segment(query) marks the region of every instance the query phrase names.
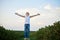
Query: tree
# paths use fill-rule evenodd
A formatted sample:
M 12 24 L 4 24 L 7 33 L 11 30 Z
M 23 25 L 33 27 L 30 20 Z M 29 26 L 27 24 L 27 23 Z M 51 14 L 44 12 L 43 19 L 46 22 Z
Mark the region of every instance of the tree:
M 36 36 L 37 34 L 37 40 L 60 40 L 60 21 L 57 22 L 56 21 L 53 25 L 45 26 L 45 28 L 43 28 L 39 29 L 39 32 L 38 30 Z

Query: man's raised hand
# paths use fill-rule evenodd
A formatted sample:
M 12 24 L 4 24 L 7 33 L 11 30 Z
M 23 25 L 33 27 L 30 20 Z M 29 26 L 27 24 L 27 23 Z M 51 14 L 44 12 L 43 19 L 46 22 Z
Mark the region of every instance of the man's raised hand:
M 16 13 L 14 14 L 18 15 L 20 14 Z
M 36 15 L 41 15 L 39 13 Z

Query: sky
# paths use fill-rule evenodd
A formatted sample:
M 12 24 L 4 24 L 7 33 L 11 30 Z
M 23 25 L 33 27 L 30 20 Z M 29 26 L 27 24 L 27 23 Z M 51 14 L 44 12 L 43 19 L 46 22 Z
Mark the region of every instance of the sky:
M 38 12 L 40 15 L 41 16 L 37 16 L 30 19 L 30 30 L 32 31 L 36 31 L 40 29 L 41 28 L 43 28 L 48 25 L 52 25 L 54 22 L 59 21 L 60 21 L 60 0 L 0 0 L 0 26 L 4 26 L 5 29 L 12 30 L 18 30 L 19 31 L 24 30 L 24 20 L 25 22 L 24 18 L 18 16 L 14 14 L 16 13 L 16 12 L 22 15 L 25 15 L 26 12 L 29 12 L 31 16 L 32 15 L 36 15 Z

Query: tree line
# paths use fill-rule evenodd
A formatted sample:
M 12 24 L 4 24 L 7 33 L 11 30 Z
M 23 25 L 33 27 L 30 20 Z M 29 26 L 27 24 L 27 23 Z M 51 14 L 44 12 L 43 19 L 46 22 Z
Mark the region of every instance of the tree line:
M 23 35 L 23 31 L 19 31 L 7 30 L 2 26 L 0 26 L 0 40 L 21 40 L 24 36 Z
M 60 21 L 53 23 L 53 25 L 49 25 L 44 27 L 46 28 L 42 28 L 37 31 L 33 32 L 30 33 L 30 36 L 31 40 L 60 40 Z M 19 31 L 7 30 L 2 26 L 0 26 L 0 40 L 23 40 L 24 36 L 24 32 L 23 31 Z
M 37 40 L 60 40 L 60 21 L 53 23 L 53 25 L 44 26 L 46 27 L 44 28 L 39 29 L 39 31 L 37 31 L 36 37 L 37 35 Z

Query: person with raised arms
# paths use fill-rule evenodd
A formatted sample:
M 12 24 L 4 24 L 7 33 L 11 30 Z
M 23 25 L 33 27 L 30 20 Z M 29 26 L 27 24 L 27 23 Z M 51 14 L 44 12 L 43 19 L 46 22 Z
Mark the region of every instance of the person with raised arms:
M 17 15 L 23 18 L 25 18 L 24 30 L 24 40 L 31 40 L 29 39 L 30 29 L 30 18 L 32 18 L 36 16 L 41 15 L 39 13 L 35 15 L 31 16 L 30 16 L 29 12 L 26 12 L 26 15 L 24 16 L 17 13 L 14 13 Z

